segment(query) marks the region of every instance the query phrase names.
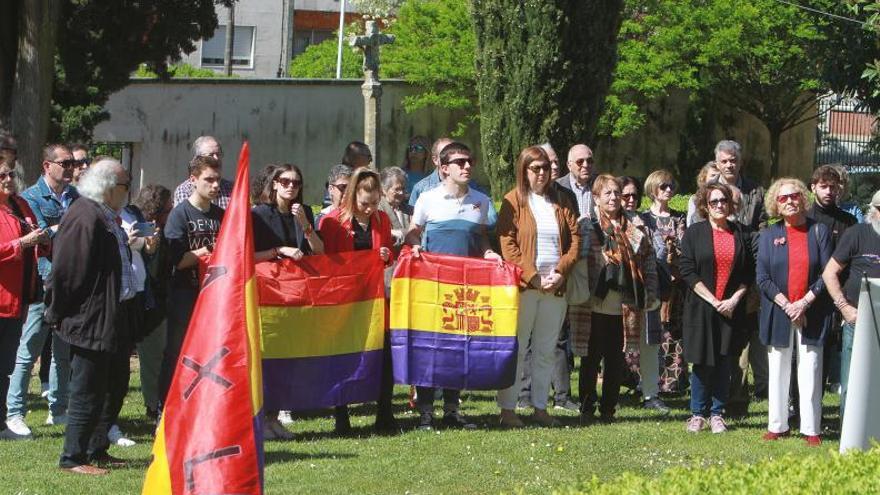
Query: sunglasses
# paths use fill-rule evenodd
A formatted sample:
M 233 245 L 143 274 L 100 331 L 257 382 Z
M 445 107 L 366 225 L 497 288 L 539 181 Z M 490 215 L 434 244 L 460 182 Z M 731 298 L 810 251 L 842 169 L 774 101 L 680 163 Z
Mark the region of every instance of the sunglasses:
M 344 194 L 347 188 L 347 184 L 330 184 L 331 186 L 335 188 L 342 194 Z
M 626 200 L 632 200 L 637 198 L 639 196 L 635 193 L 627 193 L 625 194 L 621 194 L 621 198 L 625 199 Z
M 794 192 L 789 194 L 783 195 L 777 195 L 776 199 L 778 204 L 782 204 L 786 203 L 790 201 L 793 202 L 799 202 L 802 196 L 800 192 Z
M 662 183 L 657 187 L 661 190 L 670 190 L 675 191 L 676 187 L 674 183 L 670 183 L 666 182 L 668 183 Z
M 281 177 L 274 180 L 282 186 L 286 188 L 291 186 L 295 187 L 299 187 L 302 185 L 302 181 L 298 179 L 292 179 Z
M 65 169 L 70 169 L 75 167 L 80 164 L 79 160 L 69 159 L 68 160 L 58 161 L 51 161 L 51 163 L 54 163 L 60 166 Z
M 587 164 L 591 165 L 594 163 L 594 159 L 591 157 L 587 158 L 580 158 L 575 160 L 574 162 L 577 166 L 581 167 L 585 164 Z
M 552 168 L 550 164 L 547 164 L 543 165 L 529 165 L 527 168 L 532 172 L 536 174 L 540 172 L 548 173 L 551 169 Z
M 6 180 L 7 178 L 11 179 L 15 179 L 17 176 L 16 172 L 11 170 L 11 171 L 4 172 L 0 172 L 0 180 Z
M 712 199 L 708 201 L 709 206 L 717 207 L 721 205 L 727 205 L 728 203 L 728 199 L 726 198 L 715 198 L 717 199 Z
M 449 160 L 446 164 L 454 164 L 460 167 L 462 167 L 466 164 L 470 164 L 472 166 L 475 164 L 471 158 L 459 158 L 457 159 Z
M 425 152 L 428 150 L 425 146 L 417 144 L 413 144 L 415 145 L 411 145 L 408 147 L 408 151 L 417 152 Z
M 83 169 L 87 169 L 91 163 L 91 159 L 89 158 L 82 158 L 84 159 L 76 160 L 77 163 L 77 167 Z

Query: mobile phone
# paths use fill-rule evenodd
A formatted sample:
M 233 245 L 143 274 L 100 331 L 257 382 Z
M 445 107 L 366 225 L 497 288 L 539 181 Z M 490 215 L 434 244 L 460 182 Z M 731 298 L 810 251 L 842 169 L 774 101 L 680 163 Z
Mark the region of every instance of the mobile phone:
M 153 236 L 156 232 L 156 225 L 152 222 L 138 222 L 133 225 L 133 230 L 136 236 L 141 237 L 149 237 Z

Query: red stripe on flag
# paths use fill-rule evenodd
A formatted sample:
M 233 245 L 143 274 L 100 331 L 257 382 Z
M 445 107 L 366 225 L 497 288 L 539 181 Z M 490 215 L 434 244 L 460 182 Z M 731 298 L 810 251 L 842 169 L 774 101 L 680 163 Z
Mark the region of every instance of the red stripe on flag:
M 383 278 L 384 264 L 376 252 L 370 251 L 353 251 L 327 255 L 307 256 L 298 261 L 287 259 L 277 262 L 265 262 L 257 264 L 256 268 L 260 306 L 322 306 L 339 305 L 385 297 Z

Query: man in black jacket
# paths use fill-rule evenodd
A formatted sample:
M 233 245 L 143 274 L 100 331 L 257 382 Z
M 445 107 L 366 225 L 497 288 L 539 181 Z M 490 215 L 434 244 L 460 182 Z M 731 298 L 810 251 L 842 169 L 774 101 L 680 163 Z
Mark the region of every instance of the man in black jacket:
M 114 383 L 113 377 L 119 375 L 118 366 L 128 366 L 128 359 L 119 359 L 120 351 L 130 339 L 126 317 L 136 292 L 127 235 L 121 228 L 118 212 L 125 205 L 131 178 L 118 161 L 112 158 L 101 158 L 83 176 L 80 182 L 81 199 L 74 203 L 63 218 L 54 242 L 53 269 L 47 297 L 46 320 L 63 341 L 70 345 L 71 376 L 69 390 L 68 420 L 60 466 L 63 470 L 90 475 L 107 474 L 107 470 L 95 465 L 118 465 L 122 461 L 109 456 L 107 435 L 113 411 L 121 405 L 127 384 Z

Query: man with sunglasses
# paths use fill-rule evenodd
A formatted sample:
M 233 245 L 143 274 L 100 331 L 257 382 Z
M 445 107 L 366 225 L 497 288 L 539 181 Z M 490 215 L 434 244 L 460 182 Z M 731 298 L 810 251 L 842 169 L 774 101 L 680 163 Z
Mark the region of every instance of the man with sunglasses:
M 73 170 L 72 183 L 75 187 L 77 185 L 81 176 L 88 168 L 91 162 L 89 155 L 89 151 L 87 147 L 81 144 L 76 144 L 71 147 L 73 158 L 77 162 Z
M 594 160 L 592 151 L 586 144 L 576 144 L 569 149 L 567 164 L 569 172 L 555 181 L 564 190 L 572 193 L 577 201 L 579 218 L 594 218 L 594 203 L 591 191 L 594 174 L 593 166 Z
M 21 194 L 34 212 L 39 227 L 47 232 L 50 238 L 54 238 L 61 219 L 73 202 L 79 198 L 76 188 L 71 185 L 75 161 L 69 149 L 62 144 L 50 144 L 43 149 L 43 174 L 36 183 Z M 6 398 L 8 413 L 7 426 L 14 432 L 22 436 L 30 436 L 32 432 L 24 420 L 27 413 L 26 400 L 31 371 L 42 350 L 50 331 L 43 321 L 45 306 L 41 289 L 34 303 L 29 305 L 17 353 L 15 367 L 10 378 L 10 386 Z M 49 414 L 46 421 L 48 425 L 64 424 L 66 420 L 67 394 L 69 372 L 69 346 L 54 334 L 52 340 L 52 363 L 50 369 L 48 402 Z M 52 266 L 51 255 L 38 257 L 38 272 L 43 282 L 40 289 L 48 282 Z
M 197 157 L 210 157 L 217 161 L 219 171 L 222 167 L 223 150 L 219 142 L 215 137 L 206 135 L 198 137 L 193 143 L 192 148 L 192 155 L 194 160 Z M 221 178 L 219 184 L 220 189 L 218 194 L 211 202 L 224 210 L 228 207 L 233 187 L 233 183 L 227 179 Z M 176 206 L 190 198 L 194 189 L 193 181 L 188 177 L 175 190 L 173 196 L 173 205 Z

